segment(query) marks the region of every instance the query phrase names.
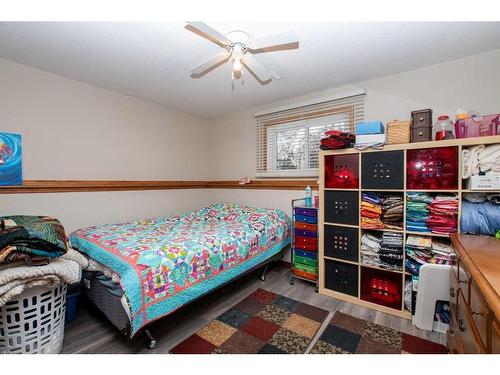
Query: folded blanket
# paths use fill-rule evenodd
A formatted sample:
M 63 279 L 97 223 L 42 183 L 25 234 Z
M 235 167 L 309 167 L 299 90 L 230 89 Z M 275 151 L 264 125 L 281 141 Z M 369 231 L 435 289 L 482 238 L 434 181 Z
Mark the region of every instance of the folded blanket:
M 51 260 L 49 264 L 43 266 L 33 267 L 28 266 L 12 267 L 0 270 L 0 308 L 13 298 L 21 293 L 26 289 L 38 286 L 46 286 L 51 288 L 55 288 L 63 282 L 70 284 L 79 283 L 81 276 L 81 266 L 84 265 L 84 261 L 75 250 L 70 249 L 68 253 L 59 258 Z
M 15 253 L 23 253 L 32 256 L 39 256 L 52 258 L 59 257 L 68 251 L 68 240 L 63 226 L 57 219 L 46 216 L 5 216 L 0 218 L 0 263 L 5 262 L 10 254 Z

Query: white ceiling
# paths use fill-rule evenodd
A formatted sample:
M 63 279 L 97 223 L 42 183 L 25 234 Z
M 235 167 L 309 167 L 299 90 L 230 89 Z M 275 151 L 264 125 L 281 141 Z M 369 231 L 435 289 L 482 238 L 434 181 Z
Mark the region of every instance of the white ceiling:
M 206 118 L 213 118 L 233 111 L 254 107 L 319 90 L 388 75 L 500 48 L 500 22 L 406 23 L 245 23 L 206 22 L 223 33 L 242 28 L 254 37 L 290 30 L 296 31 L 300 39 L 300 49 L 267 53 L 256 56 L 264 65 L 277 71 L 284 78 L 262 87 L 248 73 L 243 86 L 236 82 L 234 91 L 231 90 L 231 66 L 227 63 L 199 79 L 190 78 L 190 69 L 221 51 L 220 47 L 184 29 L 184 22 L 152 23 L 110 23 L 0 22 L 0 57 L 70 78 L 158 103 Z

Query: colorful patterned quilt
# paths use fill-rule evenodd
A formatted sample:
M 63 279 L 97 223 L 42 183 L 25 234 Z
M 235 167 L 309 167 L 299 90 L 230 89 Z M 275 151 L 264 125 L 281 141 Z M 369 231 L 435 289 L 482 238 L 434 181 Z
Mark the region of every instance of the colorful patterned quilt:
M 183 215 L 136 221 L 120 224 L 101 225 L 75 231 L 70 236 L 70 241 L 75 248 L 111 269 L 120 276 L 122 288 L 129 303 L 131 315 L 131 337 L 146 324 L 170 313 L 185 304 L 208 292 L 275 255 L 284 247 L 290 243 L 290 218 L 281 210 L 253 208 L 231 204 L 218 203 Z

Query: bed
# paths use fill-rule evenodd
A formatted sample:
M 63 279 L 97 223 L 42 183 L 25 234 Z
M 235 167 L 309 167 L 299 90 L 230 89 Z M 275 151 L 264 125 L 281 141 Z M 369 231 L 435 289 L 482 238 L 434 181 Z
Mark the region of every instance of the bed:
M 290 219 L 282 210 L 253 208 L 234 204 L 218 203 L 186 214 L 117 224 L 100 225 L 78 230 L 69 235 L 73 247 L 113 272 L 118 284 L 102 273 L 85 273 L 84 280 L 88 295 L 97 307 L 130 339 L 148 324 L 173 312 L 183 306 L 281 255 L 281 251 L 290 243 Z

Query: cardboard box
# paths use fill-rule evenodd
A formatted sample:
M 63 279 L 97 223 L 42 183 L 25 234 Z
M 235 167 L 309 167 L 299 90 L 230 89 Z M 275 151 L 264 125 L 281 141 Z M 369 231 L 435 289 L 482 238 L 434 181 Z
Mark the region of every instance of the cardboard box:
M 484 191 L 495 190 L 500 190 L 500 175 L 485 175 L 481 176 L 472 176 L 467 180 L 466 184 L 466 188 L 470 190 Z
M 385 144 L 386 142 L 386 135 L 384 134 L 374 134 L 360 135 L 356 134 L 356 144 L 373 144 L 380 143 Z
M 356 134 L 359 135 L 377 134 L 381 134 L 384 133 L 384 126 L 382 122 L 378 121 L 371 121 L 373 122 L 368 122 L 360 123 L 356 124 Z

